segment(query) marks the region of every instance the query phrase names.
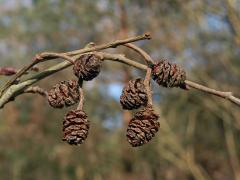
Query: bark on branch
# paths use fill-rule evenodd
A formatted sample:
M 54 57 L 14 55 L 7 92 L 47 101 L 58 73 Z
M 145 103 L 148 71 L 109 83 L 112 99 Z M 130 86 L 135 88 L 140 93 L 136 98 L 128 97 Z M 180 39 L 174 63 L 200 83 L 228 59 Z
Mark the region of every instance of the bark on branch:
M 7 103 L 19 95 L 27 91 L 30 86 L 47 77 L 72 65 L 75 60 L 79 58 L 80 55 L 84 53 L 91 52 L 108 48 L 114 48 L 120 45 L 123 45 L 131 42 L 150 38 L 150 34 L 143 34 L 145 35 L 134 37 L 136 38 L 131 38 L 123 40 L 118 40 L 114 42 L 92 47 L 66 53 L 58 54 L 57 52 L 57 56 L 69 61 L 67 61 L 60 63 L 34 75 L 28 79 L 21 82 L 17 84 L 13 84 L 13 80 L 8 81 L 10 82 L 2 91 L 2 95 L 0 98 L 0 110 Z M 191 81 L 187 79 L 185 82 L 187 86 L 198 90 L 210 94 L 223 98 L 239 106 L 240 106 L 240 99 L 236 97 L 230 92 L 219 91 L 199 84 Z M 148 66 L 142 64 L 128 58 L 121 54 L 113 54 L 102 52 L 93 52 L 100 56 L 105 60 L 116 61 L 136 68 L 142 70 L 147 71 Z M 150 61 L 152 61 L 151 57 L 146 55 L 144 51 L 137 51 Z M 51 54 L 48 57 L 46 53 L 45 56 L 49 58 L 43 58 L 44 60 L 53 58 L 57 58 Z M 21 72 L 20 74 L 16 73 L 15 79 L 21 76 Z M 44 53 L 39 55 L 44 55 Z

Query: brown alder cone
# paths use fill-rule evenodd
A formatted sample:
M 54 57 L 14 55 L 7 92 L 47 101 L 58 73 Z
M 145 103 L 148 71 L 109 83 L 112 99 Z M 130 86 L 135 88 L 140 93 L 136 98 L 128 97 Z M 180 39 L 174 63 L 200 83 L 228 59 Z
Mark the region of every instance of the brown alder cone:
M 87 138 L 90 125 L 90 123 L 85 112 L 82 110 L 72 110 L 68 112 L 64 119 L 63 124 L 63 141 L 67 141 L 70 145 L 78 145 L 83 143 L 86 138 Z
M 120 102 L 122 106 L 123 109 L 131 110 L 133 109 L 137 109 L 143 105 L 145 107 L 148 101 L 147 95 L 147 91 L 145 87 L 144 82 L 141 78 L 136 78 L 138 79 L 130 80 L 128 83 L 123 89 L 122 94 L 120 98 Z
M 166 60 L 161 60 L 153 65 L 152 70 L 152 74 L 153 80 L 155 80 L 158 84 L 163 86 L 166 87 L 179 87 L 185 89 L 186 89 L 184 81 L 186 80 L 186 72 L 181 68 L 177 65 Z
M 153 109 L 150 107 L 146 107 L 140 111 L 136 112 L 134 116 L 130 121 L 128 126 L 126 135 L 129 143 L 134 147 L 140 146 L 147 143 L 148 142 L 154 137 L 160 126 L 160 123 L 157 121 L 159 117 L 158 115 L 154 113 Z
M 86 81 L 89 81 L 95 78 L 100 72 L 101 64 L 102 62 L 101 57 L 98 56 L 94 54 L 90 53 L 88 54 L 84 54 L 79 57 L 80 58 L 76 60 L 73 67 L 73 71 L 74 73 L 77 77 Z
M 75 104 L 79 101 L 79 97 L 80 95 L 79 90 L 79 86 L 77 81 L 75 80 L 71 80 L 67 81 L 62 81 L 54 86 L 48 93 L 47 99 L 48 98 L 49 105 L 55 108 L 62 108 L 65 106 L 67 107 Z

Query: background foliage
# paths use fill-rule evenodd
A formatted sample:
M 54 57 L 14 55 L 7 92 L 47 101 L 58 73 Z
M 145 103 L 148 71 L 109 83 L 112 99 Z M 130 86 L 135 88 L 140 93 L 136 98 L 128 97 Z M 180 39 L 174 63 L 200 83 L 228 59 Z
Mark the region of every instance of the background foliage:
M 134 76 L 144 76 L 144 74 L 120 64 L 105 62 L 101 76 L 84 85 L 87 93 L 85 108 L 91 121 L 91 127 L 89 136 L 86 142 L 79 147 L 73 147 L 61 141 L 62 118 L 68 110 L 53 110 L 42 97 L 27 95 L 17 98 L 15 102 L 7 105 L 0 113 L 0 179 L 64 179 L 92 179 L 96 180 L 107 179 L 144 179 L 148 180 L 157 179 L 240 179 L 240 112 L 238 107 L 216 97 L 210 96 L 193 90 L 186 92 L 179 89 L 166 89 L 155 85 L 154 90 L 155 109 L 160 115 L 161 128 L 154 140 L 147 145 L 139 148 L 132 148 L 127 142 L 125 136 L 125 129 L 131 114 L 122 111 L 118 101 L 124 83 Z M 195 1 L 185 0 L 141 0 L 137 1 L 123 0 L 114 1 L 108 0 L 91 1 L 85 0 L 74 1 L 52 0 L 0 0 L 0 66 L 12 66 L 18 68 L 29 62 L 36 53 L 44 51 L 55 51 L 59 52 L 82 48 L 89 42 L 101 43 L 150 31 L 153 37 L 151 41 L 137 43 L 148 51 L 154 59 L 167 58 L 185 68 L 189 79 L 220 90 L 230 90 L 240 96 L 240 2 L 236 0 L 220 0 L 216 1 L 208 0 Z M 60 80 L 68 79 L 72 76 L 71 68 L 42 81 L 40 84 L 47 89 Z M 114 51 L 125 53 L 130 57 L 141 61 L 139 56 L 123 48 Z M 7 77 L 0 77 L 0 85 L 7 81 Z M 48 67 L 52 63 L 45 63 L 38 68 Z

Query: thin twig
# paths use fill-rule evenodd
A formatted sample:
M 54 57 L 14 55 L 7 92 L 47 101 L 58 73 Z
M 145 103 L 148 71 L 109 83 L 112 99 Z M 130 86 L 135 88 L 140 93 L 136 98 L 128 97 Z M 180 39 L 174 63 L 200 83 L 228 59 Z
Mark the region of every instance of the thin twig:
M 154 63 L 153 59 L 152 59 L 148 53 L 147 53 L 141 48 L 131 43 L 126 44 L 122 45 L 125 46 L 129 48 L 134 50 L 134 51 L 138 53 L 143 57 L 145 61 L 148 66 L 151 65 L 155 64 Z
M 226 99 L 239 106 L 240 106 L 240 99 L 234 96 L 232 92 L 225 92 L 216 90 L 199 84 L 188 80 L 185 80 L 185 82 L 188 86 L 193 88 L 207 93 L 212 94 L 219 97 Z
M 80 93 L 79 98 L 79 103 L 77 107 L 77 110 L 83 110 L 84 101 L 84 97 L 83 84 L 83 80 L 81 80 L 83 79 L 79 80 L 79 89 Z
M 73 64 L 74 62 L 71 57 L 68 56 L 63 54 L 50 52 L 44 52 L 40 54 L 38 54 L 34 57 L 33 62 L 23 68 L 17 73 L 16 73 L 14 77 L 8 81 L 6 85 L 5 85 L 1 91 L 0 96 L 1 98 L 2 93 L 13 84 L 18 79 L 23 75 L 26 74 L 27 71 L 31 69 L 37 64 L 41 62 L 55 58 L 61 58 L 68 61 Z
M 117 40 L 112 42 L 100 45 L 92 46 L 94 47 L 86 48 L 82 49 L 69 52 L 63 54 L 70 56 L 76 55 L 89 52 L 97 51 L 110 48 L 116 48 L 116 47 L 124 44 L 138 41 L 142 40 L 151 39 L 151 37 L 150 33 L 143 33 L 145 34 L 134 37 L 121 40 Z
M 69 62 L 62 62 L 43 71 L 39 73 L 34 75 L 28 79 L 16 85 L 12 85 L 2 96 L 0 99 L 0 108 L 1 108 L 12 98 L 18 96 L 20 92 L 33 84 L 51 75 L 68 67 L 71 65 Z M 184 81 L 188 86 L 193 88 L 222 98 L 227 99 L 237 105 L 240 106 L 240 99 L 234 96 L 233 96 L 231 92 L 226 92 L 218 91 L 188 80 Z M 141 70 L 147 70 L 147 66 L 127 58 L 123 55 L 116 54 L 112 54 L 100 52 L 95 52 L 97 53 L 101 53 L 102 57 L 103 56 L 104 60 L 108 60 L 120 62 L 128 65 L 132 66 Z M 71 58 L 75 59 L 75 56 Z
M 61 53 L 49 52 L 44 52 L 42 53 L 37 55 L 37 60 L 45 61 L 51 59 L 61 58 L 70 62 L 70 63 L 74 64 L 74 60 L 69 56 Z
M 151 82 L 150 84 L 151 79 L 151 75 L 152 71 L 151 68 L 147 68 L 146 76 L 145 77 L 144 82 L 147 92 L 148 101 L 147 106 L 152 107 L 153 105 L 152 97 Z
M 38 94 L 45 97 L 47 96 L 47 92 L 43 89 L 38 86 L 34 86 L 32 87 L 33 86 L 29 87 L 23 91 L 25 92 L 23 93 L 29 93 Z
M 79 58 L 80 55 L 84 53 L 101 50 L 109 48 L 115 48 L 120 45 L 127 43 L 138 41 L 140 40 L 151 39 L 150 33 L 145 33 L 145 34 L 138 36 L 126 39 L 121 40 L 117 40 L 113 42 L 108 43 L 96 46 L 84 48 L 79 50 L 72 51 L 64 53 L 51 53 L 45 52 L 35 56 L 33 60 L 30 64 L 26 66 L 17 73 L 13 78 L 9 80 L 5 86 L 3 88 L 0 93 L 0 97 L 2 96 L 3 92 L 13 84 L 19 78 L 27 71 L 33 67 L 35 65 L 46 60 L 49 60 L 57 58 L 56 55 L 65 59 L 68 60 L 69 56 L 77 55 L 79 56 L 75 56 L 75 59 Z
M 104 60 L 108 60 L 120 62 L 124 64 L 129 65 L 136 68 L 144 70 L 147 70 L 147 66 L 140 63 L 136 62 L 135 61 L 130 59 L 126 57 L 124 56 L 126 55 L 120 54 L 113 54 L 101 52 L 97 52 L 95 53 L 101 57 L 103 57 Z

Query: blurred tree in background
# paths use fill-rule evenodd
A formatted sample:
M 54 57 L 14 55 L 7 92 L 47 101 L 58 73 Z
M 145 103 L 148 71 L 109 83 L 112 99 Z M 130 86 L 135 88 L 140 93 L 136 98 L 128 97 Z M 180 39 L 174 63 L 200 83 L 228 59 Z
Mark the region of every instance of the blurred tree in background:
M 79 147 L 73 147 L 61 141 L 62 118 L 68 110 L 54 110 L 47 106 L 46 100 L 41 97 L 28 95 L 20 97 L 0 111 L 0 179 L 87 179 L 99 180 L 104 179 L 142 179 L 146 180 L 161 179 L 240 179 L 240 113 L 239 108 L 218 98 L 194 91 L 185 92 L 179 89 L 166 89 L 158 86 L 154 87 L 155 110 L 160 114 L 161 128 L 154 140 L 143 147 L 133 148 L 127 143 L 125 136 L 126 123 L 131 115 L 121 110 L 118 100 L 124 83 L 134 76 L 145 76 L 120 64 L 106 62 L 103 66 L 104 70 L 98 78 L 84 85 L 87 93 L 85 108 L 91 121 L 91 128 L 87 141 Z M 55 51 L 60 52 L 82 48 L 89 42 L 99 43 L 142 33 L 150 30 L 153 40 L 146 42 L 138 42 L 138 45 L 147 50 L 155 60 L 165 58 L 179 64 L 186 69 L 189 79 L 220 90 L 230 90 L 240 96 L 240 2 L 236 0 L 220 0 L 216 1 L 208 0 L 195 1 L 185 0 L 141 0 L 137 1 L 123 0 L 114 1 L 108 0 L 91 1 L 87 0 L 72 1 L 54 0 L 0 0 L 0 66 L 12 66 L 18 68 L 29 62 L 36 53 L 44 51 Z M 63 71 L 40 83 L 44 87 L 48 89 L 56 82 L 71 77 L 71 69 Z M 125 52 L 130 58 L 138 55 L 123 48 L 111 51 Z M 7 77 L 0 77 L 0 85 L 7 81 Z M 46 67 L 53 63 L 43 63 L 39 68 Z

